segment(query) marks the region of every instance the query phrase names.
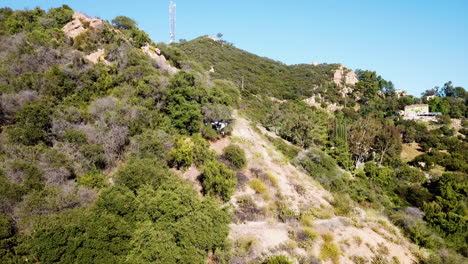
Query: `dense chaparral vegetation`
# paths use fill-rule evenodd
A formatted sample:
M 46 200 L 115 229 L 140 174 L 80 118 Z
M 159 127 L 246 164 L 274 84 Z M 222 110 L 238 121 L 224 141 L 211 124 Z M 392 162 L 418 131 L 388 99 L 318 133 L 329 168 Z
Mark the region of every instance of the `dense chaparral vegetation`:
M 269 138 L 273 145 L 291 161 L 332 192 L 347 193 L 346 200 L 336 199 L 345 214 L 350 204 L 382 210 L 414 243 L 430 250 L 431 254 L 420 260 L 425 263 L 453 263 L 468 256 L 467 192 L 468 188 L 468 92 L 450 82 L 425 92 L 420 100 L 428 103 L 431 110 L 442 113 L 437 122 L 428 124 L 400 119 L 395 113 L 420 99 L 409 96 L 398 97 L 392 84 L 373 71 L 357 70 L 358 80 L 352 94 L 341 95 L 340 86 L 331 81 L 338 64 L 304 65 L 287 65 L 243 51 L 226 42 L 203 37 L 175 44 L 153 43 L 131 18 L 118 16 L 101 30 L 90 29 L 73 40 L 65 36 L 61 28 L 71 20 L 74 12 L 68 5 L 46 11 L 39 9 L 14 11 L 6 7 L 0 11 L 0 263 L 151 263 L 205 263 L 207 256 L 214 252 L 229 252 L 227 236 L 232 215 L 228 204 L 247 162 L 243 149 L 235 145 L 228 146 L 221 157 L 209 149 L 209 141 L 229 135 L 229 126 L 221 133 L 204 120 L 228 120 L 235 109 L 292 144 L 277 138 Z M 170 64 L 182 70 L 172 76 L 161 70 L 139 49 L 147 43 L 159 48 Z M 174 170 L 185 170 L 194 164 L 200 171 L 201 193 L 196 192 L 191 185 L 177 176 Z M 400 158 L 403 144 L 417 143 L 422 154 L 407 162 Z M 89 63 L 83 56 L 102 47 L 111 65 Z M 340 106 L 332 111 L 306 104 L 302 99 L 321 95 L 320 105 L 336 104 Z M 279 255 L 266 258 L 260 263 L 291 263 L 287 256 Z M 451 126 L 451 118 L 459 119 L 460 127 Z M 262 182 L 251 182 L 261 192 Z M 207 73 L 214 64 L 215 73 Z

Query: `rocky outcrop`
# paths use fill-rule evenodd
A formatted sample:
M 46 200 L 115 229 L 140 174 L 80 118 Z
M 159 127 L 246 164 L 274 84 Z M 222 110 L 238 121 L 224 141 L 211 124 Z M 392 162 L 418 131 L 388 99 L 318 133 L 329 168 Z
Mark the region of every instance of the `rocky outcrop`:
M 86 59 L 90 61 L 94 64 L 101 63 L 103 63 L 107 65 L 109 65 L 113 64 L 105 59 L 105 53 L 103 48 L 97 50 L 97 51 L 86 56 L 85 57 Z
M 90 18 L 83 14 L 76 11 L 73 15 L 73 20 L 68 23 L 63 27 L 63 31 L 65 35 L 66 36 L 73 39 L 80 35 L 84 33 L 89 29 L 102 30 L 105 26 L 102 20 L 95 18 Z
M 340 65 L 340 68 L 335 71 L 333 79 L 333 82 L 340 86 L 350 86 L 355 85 L 358 81 L 357 75 L 354 71 L 347 69 L 342 65 Z
M 143 52 L 156 62 L 157 65 L 159 69 L 163 71 L 167 71 L 171 75 L 176 73 L 180 70 L 175 67 L 169 64 L 164 56 L 164 55 L 161 54 L 160 50 L 148 44 L 147 44 L 141 48 Z
M 353 91 L 352 86 L 353 86 L 359 81 L 355 72 L 346 68 L 342 65 L 340 65 L 340 66 L 335 72 L 333 78 L 333 82 L 338 85 L 337 86 L 341 88 L 341 93 L 342 97 L 344 97 L 348 94 L 352 93 Z
M 312 106 L 318 108 L 323 109 L 322 104 L 317 101 L 323 101 L 323 98 L 319 95 L 315 95 L 313 96 L 312 96 L 303 100 L 304 102 L 310 106 Z M 341 106 L 337 105 L 337 103 L 332 103 L 334 104 L 328 103 L 326 103 L 326 107 L 324 110 L 328 111 L 329 112 L 333 112 L 335 111 L 344 108 Z

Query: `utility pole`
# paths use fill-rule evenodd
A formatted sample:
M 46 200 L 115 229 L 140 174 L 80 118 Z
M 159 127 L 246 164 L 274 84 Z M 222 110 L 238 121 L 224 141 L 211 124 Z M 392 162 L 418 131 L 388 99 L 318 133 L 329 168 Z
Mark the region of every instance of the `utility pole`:
M 170 39 L 169 43 L 173 43 L 175 42 L 176 26 L 176 5 L 174 2 L 170 1 L 169 9 L 169 13 L 170 31 Z

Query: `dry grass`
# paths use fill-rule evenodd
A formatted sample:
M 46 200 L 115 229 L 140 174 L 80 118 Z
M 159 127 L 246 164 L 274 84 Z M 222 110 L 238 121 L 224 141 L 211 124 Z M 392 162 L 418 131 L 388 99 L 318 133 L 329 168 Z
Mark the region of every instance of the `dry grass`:
M 341 253 L 340 249 L 333 241 L 334 238 L 332 234 L 326 234 L 322 235 L 324 242 L 321 246 L 320 252 L 320 256 L 321 260 L 325 261 L 330 260 L 335 264 L 338 264 Z
M 310 238 L 308 239 L 315 240 L 318 236 L 318 235 L 313 228 L 309 227 L 304 227 L 303 230 L 305 234 Z
M 423 152 L 419 151 L 419 144 L 417 143 L 411 143 L 407 144 L 403 144 L 402 147 L 401 157 L 402 161 L 407 162 L 411 161 L 417 156 L 421 154 L 423 154 Z
M 361 237 L 357 236 L 354 236 L 353 238 L 356 244 L 359 246 L 361 245 L 363 241 Z
M 333 211 L 331 208 L 325 207 L 321 208 L 315 207 L 311 208 L 303 215 L 311 217 L 309 216 L 311 216 L 316 219 L 329 219 L 333 217 L 334 215 Z
M 434 168 L 429 171 L 430 174 L 433 175 L 440 176 L 445 172 L 445 168 L 439 165 L 435 165 Z
M 265 194 L 267 191 L 267 187 L 263 182 L 261 179 L 254 179 L 249 182 L 250 189 L 251 188 L 257 193 L 261 194 Z
M 268 178 L 270 183 L 271 183 L 271 185 L 277 188 L 278 188 L 278 180 L 275 176 L 270 173 L 267 173 Z

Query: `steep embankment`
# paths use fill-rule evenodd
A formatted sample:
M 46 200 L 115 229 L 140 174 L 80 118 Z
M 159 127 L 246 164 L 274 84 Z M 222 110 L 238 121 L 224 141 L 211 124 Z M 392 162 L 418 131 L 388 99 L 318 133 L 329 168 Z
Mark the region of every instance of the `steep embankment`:
M 265 131 L 237 114 L 232 136 L 213 143 L 211 148 L 221 154 L 224 147 L 232 143 L 241 146 L 246 152 L 248 164 L 240 173 L 244 174 L 238 179 L 244 179 L 239 183 L 231 202 L 234 207 L 234 216 L 229 237 L 233 244 L 234 263 L 245 263 L 251 260 L 257 260 L 269 255 L 286 254 L 298 260 L 322 259 L 326 263 L 333 261 L 337 263 L 354 263 L 360 259 L 378 259 L 399 260 L 399 263 L 413 263 L 416 259 L 411 252 L 411 245 L 389 221 L 379 213 L 356 208 L 347 216 L 337 215 L 338 210 L 333 205 L 333 196 L 310 177 L 290 163 L 272 144 L 263 134 Z M 328 252 L 331 246 L 333 253 Z

